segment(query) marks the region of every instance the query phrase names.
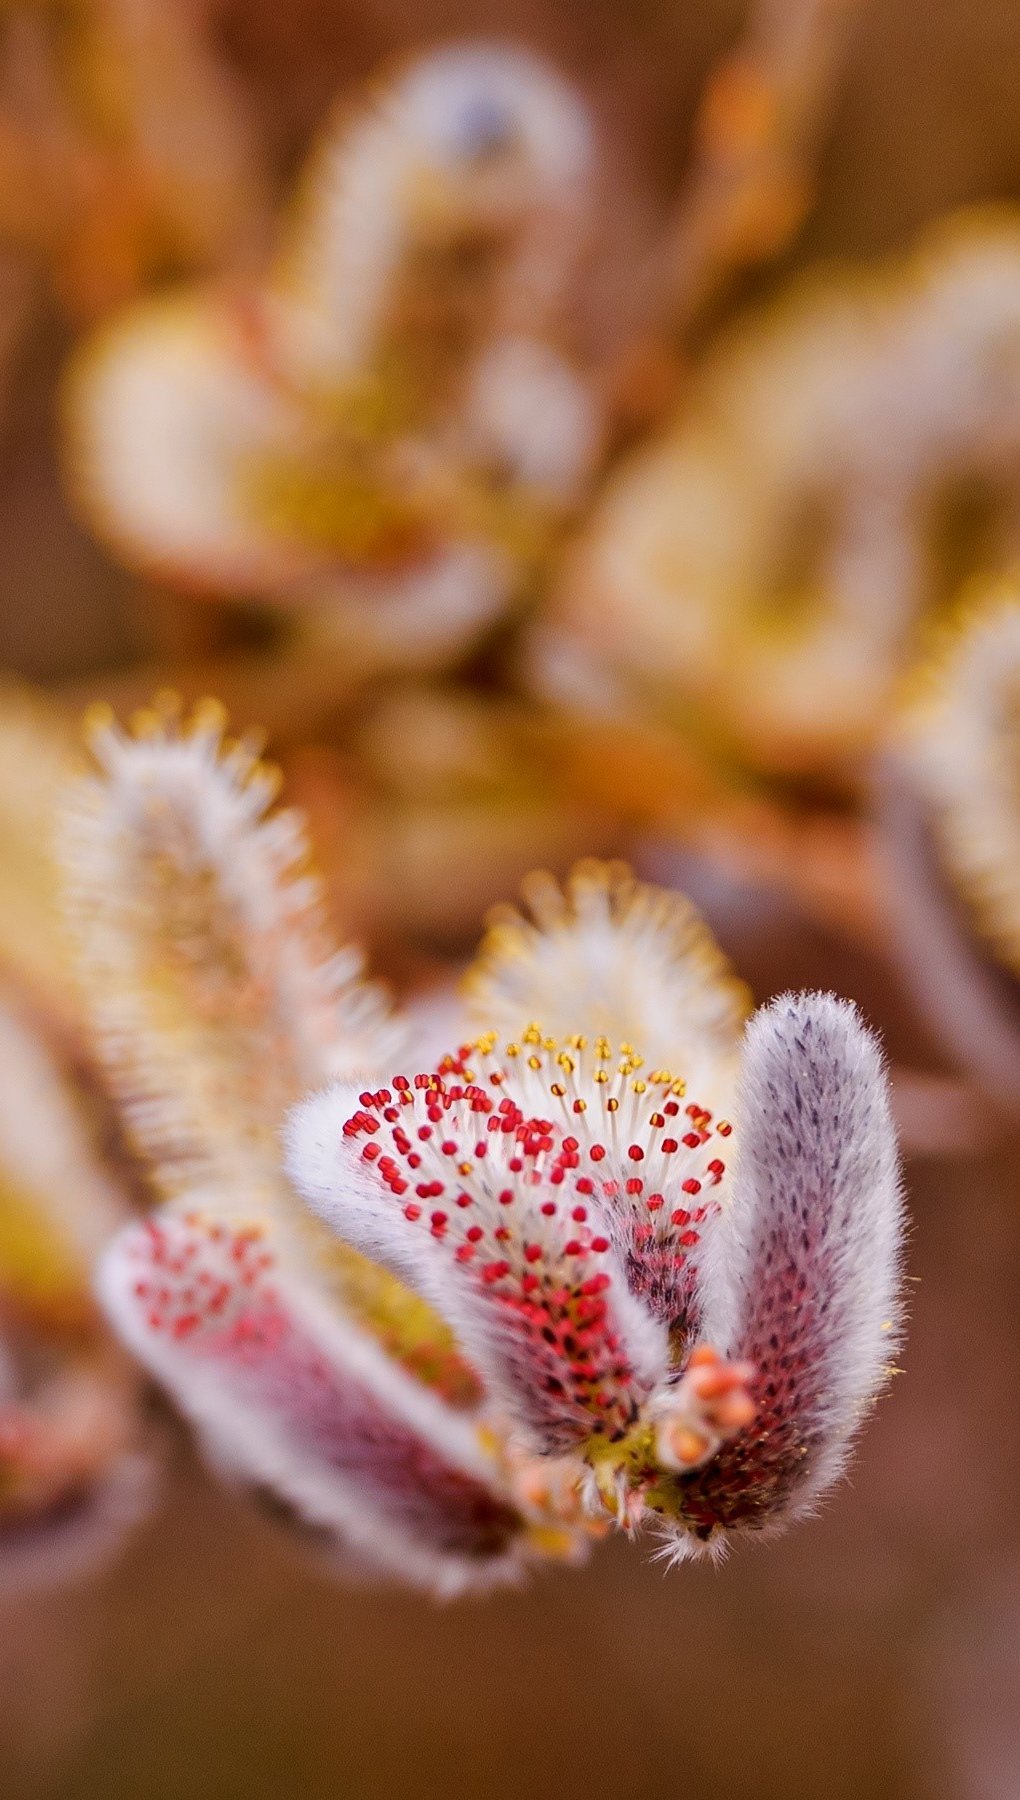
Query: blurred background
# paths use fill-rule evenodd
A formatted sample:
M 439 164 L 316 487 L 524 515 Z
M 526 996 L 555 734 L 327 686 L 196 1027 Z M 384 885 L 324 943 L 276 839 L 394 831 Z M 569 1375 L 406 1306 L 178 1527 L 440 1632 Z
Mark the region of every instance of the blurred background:
M 264 726 L 291 798 L 308 812 L 335 922 L 405 994 L 448 979 L 472 950 L 486 911 L 536 865 L 562 871 L 584 852 L 627 855 L 644 875 L 690 892 L 758 997 L 808 984 L 854 995 L 887 1038 L 909 1159 L 911 1324 L 904 1365 L 835 1498 L 786 1540 L 669 1574 L 611 1542 L 583 1570 L 546 1573 L 525 1592 L 442 1607 L 396 1591 L 333 1583 L 253 1507 L 214 1486 L 167 1410 L 158 1413 L 171 1468 L 150 1514 L 115 1555 L 63 1581 L 0 1585 L 0 1794 L 19 1800 L 584 1795 L 596 1788 L 706 1800 L 1011 1800 L 1020 1793 L 1020 1333 L 1020 1022 L 1016 957 L 954 865 L 899 867 L 920 779 L 897 760 L 911 674 L 968 583 L 1012 570 L 1020 511 L 1020 19 L 1008 1 L 758 0 L 756 4 L 524 0 L 513 10 L 470 0 L 3 0 L 0 4 L 0 545 L 0 958 L 46 1027 L 61 1010 L 62 967 L 34 907 L 32 857 L 81 712 L 94 699 L 128 712 L 160 687 L 223 698 L 237 727 Z M 375 360 L 348 350 L 342 377 L 365 411 L 341 416 L 315 313 L 356 292 L 376 240 L 348 259 L 330 147 L 404 61 L 452 41 L 510 37 L 570 83 L 595 147 L 576 160 L 538 142 L 535 202 L 517 197 L 484 280 L 474 228 L 422 253 L 413 219 L 395 224 L 400 295 Z M 1003 727 L 1015 822 L 1020 819 L 1019 670 Z M 308 316 L 280 327 L 274 305 L 298 288 Z M 841 555 L 816 549 L 818 492 Z M 992 202 L 997 210 L 922 236 L 949 213 Z M 947 1021 L 939 996 L 947 967 L 961 1002 Z M 526 360 L 489 356 L 510 335 Z

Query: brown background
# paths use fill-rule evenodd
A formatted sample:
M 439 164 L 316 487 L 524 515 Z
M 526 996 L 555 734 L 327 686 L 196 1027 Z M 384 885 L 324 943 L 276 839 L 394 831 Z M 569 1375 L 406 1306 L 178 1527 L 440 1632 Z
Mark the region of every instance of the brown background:
M 1017 1501 L 1020 1262 L 1020 1175 L 1014 1146 L 1002 1143 L 967 1159 L 910 1168 L 912 1324 L 903 1373 L 866 1436 L 851 1478 L 819 1518 L 780 1544 L 742 1552 L 723 1568 L 662 1572 L 621 1542 L 602 1549 L 586 1572 L 544 1575 L 524 1594 L 442 1610 L 393 1592 L 334 1586 L 308 1570 L 273 1528 L 184 1464 L 159 1511 L 116 1566 L 79 1589 L 0 1605 L 0 1793 L 4 1800 L 291 1800 L 624 1795 L 640 1800 L 1015 1800 L 1020 1793 L 1020 1524 Z M 967 198 L 1020 195 L 1020 11 L 1013 0 L 875 0 L 865 8 L 823 158 L 819 206 L 795 254 L 869 252 L 902 243 L 923 218 Z M 111 570 L 64 517 L 53 471 L 50 391 L 66 339 L 55 321 L 41 327 L 16 382 L 0 447 L 0 627 L 5 664 L 45 678 L 101 670 L 138 644 L 127 579 Z M 741 14 L 733 6 L 566 0 L 543 11 L 528 0 L 512 24 L 585 76 L 619 145 L 664 196 L 683 162 L 693 100 L 710 59 L 731 37 Z M 239 0 L 224 13 L 223 36 L 257 99 L 281 176 L 340 81 L 359 75 L 392 47 L 462 28 L 507 29 L 507 9 L 488 0 L 343 6 L 330 0 Z M 905 1053 L 924 1052 L 892 983 L 758 903 L 742 933 L 743 964 L 763 993 L 788 981 L 818 980 L 862 995 Z

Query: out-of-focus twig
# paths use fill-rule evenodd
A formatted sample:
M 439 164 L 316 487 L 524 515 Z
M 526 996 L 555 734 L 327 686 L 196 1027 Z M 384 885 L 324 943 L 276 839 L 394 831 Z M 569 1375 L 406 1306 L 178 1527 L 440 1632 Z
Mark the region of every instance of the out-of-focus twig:
M 676 209 L 666 249 L 666 288 L 675 331 L 686 332 L 736 269 L 776 254 L 800 225 L 813 198 L 813 159 L 843 62 L 859 0 L 755 0 L 744 40 L 713 74 L 706 89 L 697 120 L 694 163 Z
M 862 0 L 753 0 L 743 38 L 710 74 L 695 121 L 692 160 L 666 231 L 645 272 L 646 310 L 642 337 L 622 357 L 617 386 L 625 412 L 642 401 L 650 411 L 672 394 L 671 363 L 738 272 L 779 253 L 799 228 L 814 198 L 813 164 Z

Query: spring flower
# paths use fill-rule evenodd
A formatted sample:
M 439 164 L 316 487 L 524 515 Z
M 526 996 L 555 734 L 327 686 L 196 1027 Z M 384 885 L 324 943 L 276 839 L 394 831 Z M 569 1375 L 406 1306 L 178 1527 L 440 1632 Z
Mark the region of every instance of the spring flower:
M 810 278 L 761 320 L 742 325 L 708 360 L 682 418 L 659 441 L 639 449 L 610 482 L 539 627 L 531 657 L 540 687 L 568 706 L 692 735 L 716 753 L 774 771 L 849 775 L 883 724 L 895 681 L 913 651 L 918 621 L 940 604 L 969 570 L 1008 563 L 1020 432 L 1020 370 L 1015 347 L 1020 304 L 1020 223 L 1007 211 L 952 222 L 930 234 L 904 267 L 884 276 Z
M 130 1135 L 167 1206 L 148 1221 L 123 1232 L 102 1261 L 100 1292 L 117 1331 L 192 1418 L 216 1465 L 299 1518 L 342 1554 L 446 1594 L 515 1579 L 533 1557 L 576 1554 L 587 1539 L 569 1483 L 506 1451 L 478 1380 L 439 1313 L 388 1274 L 321 1229 L 295 1200 L 282 1170 L 277 1134 L 287 1108 L 305 1089 L 354 1070 L 383 1069 L 401 1053 L 405 1030 L 361 973 L 357 956 L 331 948 L 299 822 L 269 808 L 276 782 L 247 742 L 223 746 L 223 720 L 214 707 L 201 708 L 184 730 L 166 705 L 125 735 L 98 715 L 91 735 L 100 770 L 75 790 L 64 832 L 71 920 L 98 1045 Z
M 415 667 L 454 658 L 500 611 L 581 485 L 595 448 L 594 404 L 554 343 L 555 322 L 579 244 L 591 155 L 588 121 L 570 89 L 530 54 L 493 47 L 459 46 L 431 53 L 402 69 L 360 109 L 329 128 L 304 177 L 276 260 L 260 285 L 243 292 L 188 290 L 135 307 L 84 352 L 70 383 L 67 413 L 69 479 L 87 521 L 128 561 L 164 579 L 229 599 L 259 597 L 342 641 L 345 657 Z
M 536 918 L 498 921 L 473 979 L 476 1009 L 534 1019 L 542 999 L 558 1021 L 570 1001 L 582 1031 L 551 1033 L 532 1021 L 512 1037 L 489 1030 L 429 1074 L 394 1074 L 382 1088 L 340 1084 L 305 1102 L 290 1122 L 289 1164 L 294 1182 L 336 1232 L 394 1270 L 442 1309 L 508 1418 L 514 1440 L 537 1457 L 576 1458 L 587 1494 L 629 1526 L 657 1517 L 676 1559 L 739 1530 L 775 1526 L 807 1510 L 842 1466 L 850 1439 L 887 1370 L 895 1329 L 900 1208 L 897 1161 L 880 1056 L 850 1005 L 824 996 L 787 997 L 756 1013 L 741 1039 L 742 995 L 685 903 L 597 865 L 581 867 L 564 893 L 538 883 Z M 645 1031 L 612 1040 L 598 1028 L 612 1018 Z M 672 1035 L 680 1059 L 664 1067 L 653 1056 Z
M 123 1232 L 103 1258 L 99 1290 L 118 1332 L 195 1422 L 212 1458 L 354 1555 L 405 1579 L 447 1594 L 515 1578 L 538 1557 L 579 1553 L 591 1530 L 659 1518 L 672 1556 L 798 1515 L 831 1482 L 888 1367 L 897 1327 L 899 1178 L 880 1055 L 851 1006 L 822 996 L 789 997 L 758 1013 L 742 1037 L 747 998 L 685 900 L 644 887 L 617 865 L 582 864 L 562 891 L 547 877 L 528 886 L 530 912 L 499 915 L 468 984 L 469 1019 L 461 1048 L 420 1073 L 379 997 L 327 952 L 294 821 L 269 811 L 271 784 L 246 745 L 221 746 L 221 721 L 207 708 L 184 730 L 165 708 L 127 737 L 102 719 L 92 733 L 101 771 L 74 795 L 65 836 L 71 909 L 99 1041 L 128 1126 L 168 1202 L 150 1221 Z M 287 1125 L 289 1175 L 314 1212 L 295 1201 L 272 1137 L 290 1102 L 312 1086 Z M 657 1054 L 670 1042 L 705 1098 L 673 1067 L 641 1058 L 639 1037 Z M 532 1023 L 542 1001 L 561 1036 Z
M 1017 786 L 1017 702 L 1020 691 L 1020 589 L 1013 581 L 973 585 L 914 675 L 894 726 L 877 791 L 889 910 L 902 962 L 917 996 L 941 1036 L 1000 1102 L 1015 1113 L 1020 1104 L 1020 808 Z

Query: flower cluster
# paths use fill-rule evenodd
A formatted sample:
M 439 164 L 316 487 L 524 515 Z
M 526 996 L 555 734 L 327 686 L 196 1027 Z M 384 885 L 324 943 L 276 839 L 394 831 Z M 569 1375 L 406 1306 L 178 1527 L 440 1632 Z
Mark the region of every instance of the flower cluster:
M 100 1290 L 113 1325 L 194 1421 L 218 1466 L 276 1499 L 348 1554 L 443 1593 L 515 1579 L 535 1558 L 578 1554 L 609 1523 L 657 1522 L 673 1558 L 796 1518 L 830 1483 L 889 1368 L 899 1325 L 900 1179 L 881 1054 L 851 1005 L 823 995 L 785 996 L 746 1020 L 747 998 L 686 901 L 636 882 L 621 865 L 581 864 L 563 889 L 546 877 L 528 889 L 529 911 L 497 917 L 470 980 L 461 1040 L 445 1057 L 415 1063 L 413 1016 L 400 1026 L 346 960 L 330 955 L 298 827 L 270 809 L 271 782 L 246 745 L 221 745 L 221 721 L 207 708 L 186 728 L 164 707 L 126 736 L 104 718 L 93 727 L 99 770 L 74 795 L 65 833 L 71 912 L 97 1039 L 132 1135 L 167 1198 L 160 1212 L 117 1237 L 101 1263 Z M 285 1125 L 287 1174 L 275 1136 Z
M 257 597 L 296 614 L 371 666 L 443 665 L 497 615 L 585 479 L 597 442 L 595 403 L 555 343 L 555 325 L 583 233 L 584 197 L 591 175 L 590 130 L 583 107 L 564 83 L 527 52 L 457 45 L 425 56 L 397 72 L 352 119 L 345 111 L 311 158 L 277 257 L 261 284 L 236 291 L 191 290 L 138 305 L 84 352 L 70 382 L 67 412 L 70 481 L 87 520 L 128 559 L 145 570 L 226 599 Z
M 541 690 L 568 706 L 700 737 L 713 749 L 775 772 L 847 774 L 884 725 L 895 680 L 912 655 L 918 620 L 935 611 L 967 574 L 1009 565 L 1020 431 L 1020 368 L 1015 349 L 1020 306 L 1020 221 L 1006 209 L 942 224 L 891 274 L 807 278 L 763 317 L 740 327 L 711 354 L 681 415 L 658 441 L 641 446 L 610 480 L 536 630 L 531 659 Z

